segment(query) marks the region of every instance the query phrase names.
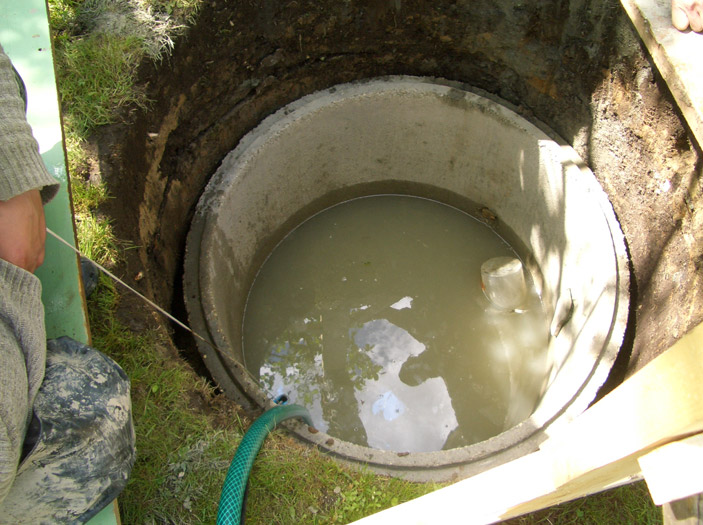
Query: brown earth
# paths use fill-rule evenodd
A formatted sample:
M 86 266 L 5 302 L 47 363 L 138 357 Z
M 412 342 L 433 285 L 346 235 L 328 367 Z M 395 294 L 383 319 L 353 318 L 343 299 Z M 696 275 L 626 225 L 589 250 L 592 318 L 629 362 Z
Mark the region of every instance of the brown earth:
M 222 0 L 204 6 L 195 25 L 177 42 L 173 55 L 159 64 L 144 64 L 140 75 L 154 104 L 148 112 L 132 112 L 125 123 L 101 129 L 91 142 L 99 173 L 115 197 L 103 210 L 114 219 L 118 235 L 139 248 L 129 251 L 121 271 L 129 283 L 184 318 L 181 277 L 185 239 L 197 198 L 222 159 L 264 117 L 299 97 L 346 81 L 393 74 L 432 76 L 466 83 L 506 99 L 526 118 L 543 122 L 580 152 L 607 191 L 625 235 L 631 258 L 632 283 L 631 314 L 627 337 L 610 385 L 655 357 L 701 320 L 703 245 L 701 205 L 703 156 L 618 2 L 581 0 L 517 2 L 513 0 L 374 0 L 226 2 Z M 175 341 L 193 362 L 197 362 L 192 339 L 176 332 Z M 124 315 L 138 330 L 142 310 L 130 301 Z

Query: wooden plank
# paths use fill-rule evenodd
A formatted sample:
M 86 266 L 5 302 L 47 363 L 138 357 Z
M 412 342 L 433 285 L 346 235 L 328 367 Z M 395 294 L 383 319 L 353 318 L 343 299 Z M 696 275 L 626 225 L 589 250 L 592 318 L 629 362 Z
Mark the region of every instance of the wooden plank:
M 701 525 L 703 522 L 703 494 L 698 494 L 693 496 L 666 504 L 662 507 L 663 521 L 664 525 Z
M 612 484 L 640 473 L 638 459 L 659 446 L 703 430 L 703 324 L 697 327 L 674 345 L 544 443 L 539 451 L 409 502 L 365 518 L 355 523 L 366 525 L 394 523 L 420 524 L 441 523 L 492 523 L 600 491 Z
M 700 59 L 703 49 L 703 36 L 690 31 L 680 32 L 673 26 L 671 16 L 671 2 L 667 0 L 621 0 L 621 4 L 627 13 L 666 83 L 698 143 L 703 146 L 703 63 Z
M 703 492 L 703 433 L 662 446 L 641 457 L 638 461 L 647 484 L 654 503 L 658 505 L 685 498 Z

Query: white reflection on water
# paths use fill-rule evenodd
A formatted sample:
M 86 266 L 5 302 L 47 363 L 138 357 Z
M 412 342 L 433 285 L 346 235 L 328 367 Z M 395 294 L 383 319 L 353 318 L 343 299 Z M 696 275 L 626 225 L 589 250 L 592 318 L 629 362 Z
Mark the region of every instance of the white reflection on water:
M 433 377 L 411 387 L 398 377 L 406 361 L 423 353 L 426 347 L 403 329 L 385 319 L 376 319 L 350 330 L 356 351 L 363 354 L 374 366 L 375 373 L 369 374 L 369 368 L 360 369 L 353 353 L 347 355 L 348 371 L 356 400 L 358 417 L 364 427 L 368 446 L 379 449 L 412 452 L 441 450 L 451 432 L 459 426 L 445 381 L 440 377 Z M 329 396 L 325 396 L 325 367 L 322 353 L 314 353 L 312 367 L 307 361 L 297 362 L 291 359 L 294 352 L 290 343 L 285 341 L 260 368 L 260 376 L 271 396 L 287 395 L 291 403 L 298 403 L 307 407 L 318 429 L 327 433 L 329 425 L 323 406 Z M 308 346 L 300 341 L 301 346 Z
M 362 388 L 355 388 L 354 394 L 357 401 L 359 416 L 364 426 L 370 447 L 389 450 L 413 452 L 440 450 L 450 434 L 458 425 L 447 387 L 443 379 L 439 377 L 430 378 L 415 386 L 409 386 L 400 379 L 399 374 L 404 363 L 411 357 L 417 356 L 425 351 L 425 345 L 416 340 L 405 330 L 384 319 L 368 321 L 354 332 L 354 343 L 369 356 L 372 361 L 381 368 L 376 378 L 364 380 Z
M 413 298 L 407 295 L 389 307 L 397 310 L 408 309 L 412 307 Z
M 323 432 L 327 432 L 329 426 L 323 417 L 322 396 L 319 386 L 324 381 L 324 367 L 322 354 L 316 353 L 313 359 L 313 366 L 309 366 L 306 362 L 301 362 L 290 364 L 285 367 L 285 376 L 274 370 L 271 363 L 267 362 L 259 369 L 261 381 L 268 386 L 267 390 L 272 399 L 282 395 L 286 396 L 289 402 L 304 405 L 308 410 L 317 428 Z M 278 359 L 283 360 L 287 350 L 291 348 L 287 341 L 284 346 L 283 356 Z M 301 389 L 301 385 L 311 385 L 310 389 Z M 272 357 L 272 361 L 276 358 Z

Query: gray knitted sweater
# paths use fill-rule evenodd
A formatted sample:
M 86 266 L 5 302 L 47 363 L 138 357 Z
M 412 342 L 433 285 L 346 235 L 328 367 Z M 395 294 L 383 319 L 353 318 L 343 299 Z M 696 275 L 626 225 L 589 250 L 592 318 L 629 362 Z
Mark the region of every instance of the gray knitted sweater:
M 14 480 L 27 426 L 32 413 L 32 405 L 44 375 L 46 348 L 43 307 L 41 301 L 41 284 L 36 276 L 0 259 L 0 506 Z M 32 189 L 40 188 L 45 203 L 56 194 L 59 185 L 48 173 L 38 152 L 38 147 L 25 118 L 24 105 L 10 61 L 0 45 L 0 200 L 6 200 Z

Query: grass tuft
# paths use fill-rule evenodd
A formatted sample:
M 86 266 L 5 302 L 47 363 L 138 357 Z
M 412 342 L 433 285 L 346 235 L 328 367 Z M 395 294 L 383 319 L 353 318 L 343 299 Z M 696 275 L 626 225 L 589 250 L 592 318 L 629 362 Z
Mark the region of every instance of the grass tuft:
M 103 266 L 112 266 L 119 260 L 119 244 L 113 232 L 111 221 L 109 219 L 96 216 L 93 212 L 80 215 L 76 214 L 75 221 L 79 243 L 80 250 L 87 257 Z
M 124 523 L 170 523 L 177 524 L 214 523 L 220 488 L 232 453 L 241 436 L 241 431 L 236 419 L 224 427 L 216 427 L 203 411 L 192 408 L 193 395 L 207 400 L 214 395 L 212 388 L 167 351 L 168 346 L 161 333 L 153 329 L 138 334 L 131 331 L 117 320 L 115 314 L 120 298 L 114 284 L 102 274 L 99 285 L 89 303 L 90 322 L 93 333 L 93 344 L 118 362 L 131 379 L 133 414 L 137 439 L 137 459 L 127 486 L 119 499 Z
M 402 502 L 408 501 L 439 488 L 438 484 L 419 484 L 377 475 L 368 470 L 352 471 L 314 449 L 304 446 L 282 433 L 277 432 L 269 437 L 253 468 L 249 489 L 247 515 L 251 523 L 270 523 L 293 524 L 301 523 L 334 524 L 348 523 Z
M 96 127 L 117 122 L 120 118 L 120 114 L 130 107 L 146 108 L 148 104 L 145 92 L 136 85 L 137 69 L 143 54 L 142 41 L 135 37 L 126 37 L 111 35 L 95 35 L 77 39 L 57 54 L 58 80 L 60 84 L 66 124 L 77 137 L 84 138 Z
M 193 23 L 203 0 L 49 0 L 50 23 L 54 40 L 57 75 L 64 113 L 67 135 L 75 138 L 75 142 L 86 139 L 96 127 L 121 121 L 131 108 L 144 109 L 150 105 L 145 92 L 136 81 L 138 68 L 145 56 L 157 62 L 172 51 L 174 44 L 173 38 L 184 31 L 189 23 Z
M 72 182 L 72 195 L 74 203 L 74 213 L 78 215 L 83 216 L 93 213 L 104 201 L 110 198 L 106 188 L 103 184 L 94 184 L 76 177 Z
M 568 502 L 524 516 L 507 521 L 505 525 L 612 525 L 657 525 L 662 523 L 662 517 L 661 510 L 653 504 L 645 482 L 641 481 L 633 484 L 623 486 L 583 498 Z

